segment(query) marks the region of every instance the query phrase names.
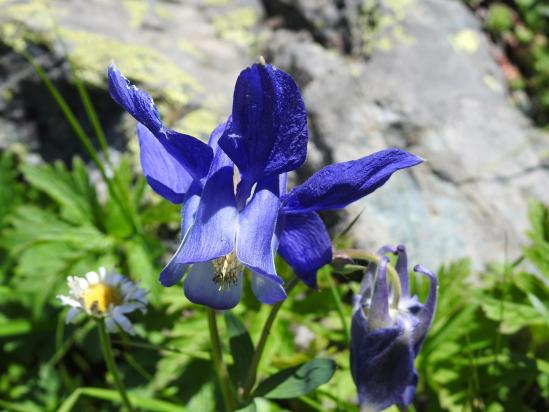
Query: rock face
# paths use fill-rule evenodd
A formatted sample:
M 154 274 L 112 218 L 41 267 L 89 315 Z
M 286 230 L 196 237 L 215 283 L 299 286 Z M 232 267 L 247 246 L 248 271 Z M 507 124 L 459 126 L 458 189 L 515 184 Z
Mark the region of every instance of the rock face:
M 476 20 L 459 1 L 402 1 L 400 8 L 390 7 L 388 0 L 380 13 L 390 16 L 382 29 L 374 35 L 372 53 L 366 62 L 346 59 L 324 49 L 292 32 L 280 31 L 275 33 L 268 47 L 273 63 L 289 71 L 301 80 L 311 120 L 312 144 L 316 152 L 314 169 L 326 161 L 344 161 L 390 146 L 402 147 L 425 158 L 428 162 L 406 173 L 400 173 L 379 191 L 348 209 L 347 220 L 365 210 L 352 230 L 360 245 L 373 249 L 383 244 L 399 242 L 408 245 L 412 262 L 420 262 L 432 266 L 451 259 L 469 256 L 477 267 L 487 260 L 503 260 L 507 249 L 509 259 L 517 254 L 527 226 L 527 201 L 531 197 L 549 201 L 549 194 L 543 182 L 549 182 L 549 172 L 542 162 L 543 152 L 549 149 L 549 136 L 532 128 L 528 119 L 510 104 L 500 70 L 491 57 L 489 46 Z
M 491 56 L 490 47 L 475 18 L 458 0 L 296 1 L 270 0 L 208 1 L 136 1 L 110 2 L 103 0 L 26 1 L 0 0 L 0 25 L 5 41 L 13 43 L 14 34 L 36 43 L 37 36 L 53 54 L 47 66 L 51 73 L 67 73 L 58 40 L 52 37 L 51 16 L 59 25 L 58 31 L 83 77 L 99 97 L 105 82 L 105 68 L 113 59 L 123 72 L 154 94 L 167 123 L 183 131 L 203 137 L 230 112 L 232 90 L 237 74 L 261 53 L 272 63 L 291 73 L 300 85 L 308 108 L 311 141 L 308 162 L 296 175 L 301 180 L 328 163 L 353 159 L 389 146 L 402 147 L 427 159 L 426 164 L 394 176 L 382 189 L 339 214 L 335 232 L 364 209 L 352 233 L 359 245 L 374 249 L 384 244 L 406 243 L 412 261 L 435 267 L 443 261 L 469 256 L 477 267 L 487 260 L 503 260 L 506 246 L 511 259 L 517 254 L 527 226 L 527 201 L 531 197 L 549 201 L 547 162 L 544 167 L 543 158 L 549 149 L 548 136 L 532 127 L 529 120 L 510 104 L 501 72 Z M 48 159 L 56 156 L 41 150 L 48 142 L 37 145 L 40 127 L 29 127 L 34 112 L 22 103 L 24 84 L 39 85 L 31 73 L 10 72 L 6 47 L 0 60 L 0 76 L 17 105 L 0 104 L 0 147 L 12 144 L 17 126 L 22 126 L 27 144 Z M 120 141 L 120 111 L 98 97 L 100 115 L 108 119 L 111 141 Z M 18 106 L 19 118 L 9 109 Z

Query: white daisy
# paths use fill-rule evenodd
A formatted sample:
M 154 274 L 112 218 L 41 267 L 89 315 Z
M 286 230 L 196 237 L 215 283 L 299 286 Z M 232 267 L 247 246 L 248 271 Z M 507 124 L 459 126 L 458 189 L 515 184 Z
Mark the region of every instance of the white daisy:
M 133 326 L 125 315 L 139 309 L 142 313 L 146 312 L 147 299 L 146 297 L 147 291 L 122 275 L 118 274 L 113 270 L 109 272 L 102 266 L 98 272 L 89 272 L 83 277 L 69 276 L 67 280 L 69 288 L 69 295 L 57 295 L 63 305 L 71 306 L 66 319 L 67 323 L 74 321 L 80 311 L 95 317 L 104 318 L 106 327 L 109 332 L 113 332 L 120 328 L 130 334 L 135 334 Z

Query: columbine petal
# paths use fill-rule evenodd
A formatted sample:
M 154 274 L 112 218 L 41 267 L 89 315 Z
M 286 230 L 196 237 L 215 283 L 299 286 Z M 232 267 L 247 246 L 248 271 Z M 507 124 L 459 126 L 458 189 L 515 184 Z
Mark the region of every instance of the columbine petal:
M 186 170 L 190 174 L 197 179 L 204 177 L 207 173 L 213 157 L 212 149 L 208 145 L 193 137 L 165 128 L 162 123 L 157 109 L 151 97 L 145 92 L 132 85 L 128 81 L 112 63 L 109 69 L 109 90 L 111 97 L 138 121 L 144 125 L 158 140 L 166 149 Z
M 395 268 L 398 274 L 400 280 L 401 292 L 401 296 L 404 298 L 410 297 L 409 284 L 408 261 L 405 246 L 403 245 L 398 245 L 396 249 L 396 254 L 398 255 L 396 264 Z
M 189 263 L 202 262 L 226 255 L 234 250 L 238 215 L 233 186 L 233 173 L 234 167 L 231 161 L 222 151 L 218 150 L 212 164 L 212 168 L 205 184 L 193 224 L 184 238 L 182 247 L 175 261 L 179 263 Z
M 296 169 L 304 162 L 306 154 L 307 138 L 307 129 L 306 110 L 297 85 L 288 74 L 267 64 L 256 64 L 240 73 L 234 90 L 232 118 L 228 123 L 226 132 L 218 143 L 237 166 L 244 180 L 251 186 L 261 178 L 273 174 L 278 174 Z
M 176 252 L 162 271 L 160 275 L 160 283 L 164 286 L 172 286 L 178 283 L 185 273 L 189 266 L 188 264 L 178 263 L 185 237 L 190 228 L 193 224 L 196 218 L 196 214 L 200 203 L 200 197 L 202 193 L 202 186 L 200 182 L 194 181 L 187 193 L 182 212 L 181 237 L 181 241 Z M 218 149 L 217 143 L 225 128 L 225 124 L 220 124 L 212 133 L 209 140 L 209 144 L 215 154 Z
M 278 282 L 274 281 L 259 274 L 254 272 L 252 275 L 252 281 L 251 279 L 253 293 L 260 302 L 267 304 L 274 304 L 280 301 L 285 299 L 287 295 L 283 286 Z
M 172 286 L 178 283 L 188 269 L 189 265 L 182 263 L 178 263 L 180 254 L 184 243 L 185 236 L 194 222 L 200 201 L 201 188 L 199 184 L 195 181 L 188 194 L 182 210 L 181 239 L 176 251 L 161 272 L 159 279 L 161 284 L 166 287 Z
M 213 267 L 212 262 L 204 262 L 200 263 L 195 263 L 188 274 L 183 283 L 185 296 L 194 303 L 205 305 L 218 310 L 224 310 L 229 309 L 237 305 L 240 300 L 242 289 L 242 277 L 239 273 L 237 283 L 223 289 L 218 284 L 213 281 Z
M 389 294 L 386 277 L 387 270 L 387 266 L 389 259 L 385 256 L 383 256 L 379 264 L 379 268 L 373 289 L 368 320 L 369 326 L 369 330 L 373 331 L 379 329 L 387 327 L 392 323 L 389 313 Z
M 162 125 L 158 111 L 151 97 L 145 92 L 130 84 L 129 82 L 112 63 L 109 67 L 109 91 L 112 98 L 138 121 L 146 126 L 151 132 L 155 133 L 161 129 Z
M 143 124 L 137 123 L 137 131 L 140 147 L 140 159 L 143 172 L 150 186 L 161 196 L 173 203 L 178 204 L 183 202 L 185 195 L 193 181 L 193 178 L 179 162 L 171 155 L 167 151 L 163 145 L 158 140 Z
M 297 276 L 310 287 L 317 288 L 317 283 L 316 274 L 318 269 L 328 263 L 332 261 L 332 247 L 330 239 L 323 222 L 315 212 L 299 214 L 290 214 L 281 216 L 283 227 L 280 238 L 279 253 L 294 270 Z
M 240 261 L 251 269 L 262 274 L 277 277 L 274 262 L 274 252 L 272 248 L 272 241 L 274 234 L 277 220 L 278 210 L 280 204 L 279 195 L 279 176 L 274 175 L 263 179 L 258 183 L 252 199 L 243 211 L 239 214 L 239 230 L 237 240 L 237 256 Z
M 393 404 L 402 403 L 404 393 L 412 383 L 415 372 L 413 364 L 414 356 L 411 346 L 402 337 L 404 330 L 398 326 L 380 329 L 369 332 L 367 326 L 368 322 L 363 319 L 362 309 L 354 313 L 352 322 L 351 359 L 351 372 L 358 390 L 359 402 L 365 410 L 381 411 Z
M 347 162 L 333 164 L 325 167 L 312 176 L 301 185 L 293 189 L 283 201 L 282 211 L 289 213 L 340 209 L 374 191 L 385 183 L 395 171 L 416 165 L 422 162 L 423 160 L 405 151 L 397 149 L 387 149 L 359 159 Z
M 422 306 L 417 316 L 419 322 L 414 331 L 414 349 L 417 354 L 430 327 L 435 313 L 438 291 L 438 281 L 436 275 L 428 269 L 420 265 L 416 265 L 413 270 L 428 277 L 430 281 L 430 286 L 429 293 L 425 302 Z

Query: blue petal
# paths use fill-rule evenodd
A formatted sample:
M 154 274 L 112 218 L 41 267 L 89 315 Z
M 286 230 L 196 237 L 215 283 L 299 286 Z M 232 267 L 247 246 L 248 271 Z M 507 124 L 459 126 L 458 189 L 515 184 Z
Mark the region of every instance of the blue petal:
M 332 247 L 330 239 L 323 222 L 315 212 L 299 214 L 291 214 L 280 216 L 284 219 L 278 252 L 294 270 L 298 277 L 311 288 L 317 288 L 317 283 L 316 274 L 318 269 L 332 261 Z
M 128 81 L 112 63 L 109 68 L 109 90 L 111 97 L 138 121 L 148 128 L 151 132 L 174 158 L 196 179 L 204 177 L 208 172 L 213 156 L 213 151 L 209 146 L 194 137 L 176 132 L 163 126 L 157 109 L 151 97 L 145 92 L 132 85 Z
M 182 241 L 175 253 L 167 264 L 162 270 L 159 277 L 159 280 L 162 286 L 167 287 L 173 286 L 179 282 L 187 270 L 190 264 L 185 264 L 177 263 L 177 259 L 180 253 L 183 243 Z
M 435 274 L 428 269 L 420 265 L 416 265 L 414 268 L 415 272 L 420 273 L 428 277 L 430 281 L 430 286 L 429 293 L 426 300 L 421 309 L 416 316 L 419 325 L 414 330 L 414 349 L 416 354 L 418 353 L 429 328 L 430 328 L 434 315 L 436 307 L 438 292 L 438 280 Z
M 397 403 L 401 409 L 403 409 L 412 403 L 413 399 L 415 395 L 418 381 L 418 375 L 414 368 L 413 376 L 409 385 L 407 385 L 401 396 L 401 399 Z
M 215 154 L 219 148 L 218 144 L 219 140 L 222 136 L 226 128 L 227 122 L 231 121 L 231 117 L 229 117 L 228 121 L 219 125 L 215 128 L 211 134 L 209 139 L 208 144 L 212 149 L 213 153 Z
M 202 262 L 223 256 L 233 251 L 235 243 L 238 215 L 234 193 L 233 176 L 234 167 L 231 161 L 222 151 L 218 150 L 214 159 L 211 170 L 204 187 L 196 214 L 196 217 L 185 238 L 184 243 L 177 258 L 177 263 L 189 263 Z
M 405 246 L 403 245 L 399 245 L 396 250 L 398 256 L 395 268 L 398 274 L 400 281 L 401 291 L 401 295 L 404 299 L 410 296 L 409 285 L 408 261 Z
M 377 269 L 377 264 L 374 262 L 369 262 L 366 271 L 363 276 L 360 286 L 359 295 L 361 305 L 366 299 L 370 298 L 374 285 L 375 276 Z
M 199 184 L 195 180 L 188 193 L 182 210 L 181 241 L 175 253 L 167 264 L 160 273 L 160 283 L 166 287 L 172 286 L 178 283 L 188 269 L 189 265 L 187 264 L 178 263 L 179 258 L 187 232 L 194 222 L 200 200 L 201 188 Z
M 114 101 L 124 108 L 130 114 L 137 120 L 150 130 L 155 135 L 162 127 L 162 125 L 158 111 L 151 97 L 145 92 L 132 85 L 128 81 L 112 63 L 108 70 L 109 78 L 109 92 Z
M 219 289 L 219 285 L 212 280 L 213 276 L 213 267 L 212 262 L 195 263 L 184 281 L 184 292 L 186 297 L 193 303 L 200 304 L 219 310 L 225 310 L 230 309 L 237 305 L 240 300 L 242 289 L 242 275 L 238 274 L 238 279 L 236 284 L 222 290 Z
M 195 221 L 203 189 L 200 183 L 195 181 L 188 191 L 182 210 L 181 235 L 181 239 L 183 239 Z
M 278 174 L 296 169 L 304 162 L 306 156 L 307 136 L 307 119 L 305 107 L 298 88 L 294 81 L 288 74 L 269 65 L 255 65 L 241 72 L 236 83 L 233 100 L 232 119 L 228 122 L 226 131 L 219 143 L 238 168 L 245 182 L 249 182 L 250 187 L 261 178 L 273 174 Z
M 283 201 L 282 211 L 290 213 L 339 209 L 369 194 L 384 184 L 395 171 L 416 165 L 422 162 L 423 160 L 405 151 L 397 149 L 387 149 L 359 159 L 347 162 L 333 164 L 325 167 L 312 176 L 301 185 L 293 189 Z
M 404 337 L 402 328 L 398 326 L 380 329 L 373 331 L 368 331 L 368 323 L 365 319 L 362 310 L 357 310 L 353 316 L 351 335 L 350 362 L 352 375 L 358 390 L 360 405 L 371 410 L 380 411 L 394 404 L 402 403 L 409 390 L 409 386 L 413 385 L 415 373 L 414 364 L 414 354 L 410 344 Z
M 192 174 L 195 179 L 199 179 L 207 175 L 213 158 L 213 151 L 208 145 L 189 135 L 183 134 L 170 129 L 163 128 L 163 133 L 157 136 L 166 149 L 184 165 L 189 173 Z
M 274 256 L 275 252 L 272 247 L 272 242 L 276 226 L 280 202 L 279 197 L 279 176 L 275 175 L 263 179 L 258 183 L 253 197 L 250 202 L 240 214 L 239 219 L 239 229 L 237 239 L 237 256 L 240 261 L 252 270 L 270 277 L 281 284 L 282 280 L 276 274 L 276 269 L 274 263 Z
M 150 131 L 143 124 L 137 123 L 137 133 L 140 146 L 140 157 L 142 169 L 148 183 L 158 194 L 173 203 L 178 204 L 183 202 L 185 195 L 193 181 L 193 178 L 179 162 L 174 157 L 168 153 L 164 147 Z
M 379 268 L 375 282 L 372 295 L 368 320 L 370 330 L 375 330 L 388 327 L 392 322 L 389 313 L 389 294 L 386 277 L 387 270 L 387 266 L 389 259 L 385 256 L 383 256 L 379 264 Z
M 287 295 L 283 286 L 278 282 L 272 280 L 254 272 L 251 279 L 252 287 L 253 292 L 257 299 L 263 303 L 268 304 L 274 304 L 280 301 L 285 299 Z

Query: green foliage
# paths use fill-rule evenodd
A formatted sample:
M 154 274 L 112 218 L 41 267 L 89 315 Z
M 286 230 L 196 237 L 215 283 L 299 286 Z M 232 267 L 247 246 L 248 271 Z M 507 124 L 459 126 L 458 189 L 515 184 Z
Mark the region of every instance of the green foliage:
M 518 67 L 519 72 L 507 71 L 510 84 L 512 88 L 525 89 L 532 101 L 533 105 L 531 114 L 540 125 L 547 126 L 549 122 L 549 7 L 546 1 L 530 0 L 490 0 L 486 1 L 472 0 L 464 0 L 468 5 L 476 10 L 482 9 L 479 15 L 485 16 L 484 21 L 485 27 L 497 42 L 502 44 L 512 63 Z
M 503 4 L 498 3 L 494 3 L 489 7 L 485 22 L 487 29 L 493 32 L 500 34 L 509 29 L 513 26 L 513 13 L 511 9 L 507 6 Z
M 514 264 L 492 265 L 478 280 L 472 277 L 467 261 L 460 261 L 446 267 L 439 272 L 440 288 L 440 298 L 433 327 L 420 355 L 418 367 L 422 382 L 417 400 L 420 410 L 478 411 L 483 410 L 508 410 L 525 411 L 546 410 L 549 406 L 546 394 L 549 377 L 545 361 L 549 356 L 549 272 L 546 268 L 534 274 L 520 269 L 520 261 Z M 547 207 L 535 202 L 531 209 L 532 227 L 531 237 L 534 242 L 526 248 L 525 255 L 539 257 L 549 245 L 546 229 L 549 223 Z
M 243 384 L 250 366 L 254 350 L 253 343 L 247 329 L 241 320 L 234 314 L 227 310 L 224 314 L 225 318 L 228 338 L 234 366 L 232 373 L 234 382 L 238 384 Z
M 18 163 L 15 157 L 4 153 L 1 158 L 4 199 L 0 251 L 6 257 L 0 282 L 0 358 L 3 372 L 0 381 L 0 409 L 34 411 L 85 410 L 108 411 L 121 402 L 118 393 L 105 386 L 106 373 L 93 323 L 64 326 L 64 314 L 53 296 L 64 291 L 66 274 L 81 274 L 102 264 L 115 266 L 152 290 L 153 303 L 146 315 L 136 319 L 137 337 L 114 336 L 116 358 L 131 398 L 142 410 L 221 410 L 222 401 L 208 351 L 210 346 L 205 312 L 185 300 L 179 287 L 159 290 L 157 279 L 164 250 L 158 239 L 176 237 L 180 212 L 167 202 L 156 203 L 140 177 L 135 177 L 130 160 L 124 158 L 113 173 L 126 189 L 126 199 L 143 231 L 138 233 L 121 207 L 98 182 L 92 181 L 87 167 L 76 158 L 71 169 L 60 164 L 32 166 Z M 439 270 L 440 298 L 435 321 L 417 361 L 420 380 L 415 402 L 416 410 L 435 411 L 517 410 L 522 412 L 549 408 L 549 334 L 547 321 L 549 312 L 549 210 L 539 202 L 530 204 L 531 231 L 522 261 L 489 266 L 480 276 L 472 272 L 467 261 L 455 262 Z M 356 411 L 356 394 L 349 370 L 349 354 L 342 319 L 350 320 L 352 295 L 356 289 L 355 276 L 336 277 L 326 268 L 319 275 L 319 291 L 310 291 L 300 284 L 282 307 L 270 335 L 260 367 L 253 401 L 246 410 L 319 410 Z M 239 386 L 245 381 L 252 354 L 271 307 L 257 304 L 246 279 L 243 302 L 234 310 L 225 314 L 225 324 L 220 331 L 231 376 Z M 276 262 L 280 274 L 288 281 L 292 271 L 280 259 Z M 425 296 L 428 284 L 420 277 L 413 283 L 420 296 Z
M 283 370 L 268 378 L 260 384 L 256 390 L 254 395 L 274 399 L 289 399 L 298 397 L 307 394 L 331 379 L 335 370 L 335 361 L 328 359 L 324 359 L 318 358 L 301 365 Z

